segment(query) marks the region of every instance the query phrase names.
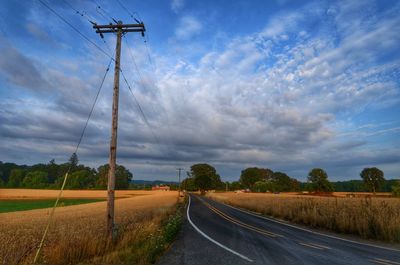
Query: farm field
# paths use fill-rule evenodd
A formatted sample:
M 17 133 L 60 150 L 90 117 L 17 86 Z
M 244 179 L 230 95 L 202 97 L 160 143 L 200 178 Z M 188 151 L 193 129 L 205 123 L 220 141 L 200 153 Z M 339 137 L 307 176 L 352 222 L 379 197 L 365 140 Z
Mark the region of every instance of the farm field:
M 226 193 L 209 193 L 207 196 L 218 201 L 234 206 L 246 209 L 266 215 L 317 228 L 320 228 L 340 233 L 357 235 L 367 239 L 374 239 L 389 242 L 400 243 L 400 198 L 347 198 L 342 196 L 334 197 L 324 197 L 297 195 L 293 193 L 270 194 L 268 193 L 238 193 L 228 192 Z
M 57 208 L 43 251 L 42 263 L 51 264 L 74 264 L 94 257 L 103 255 L 105 251 L 110 252 L 116 249 L 110 250 L 103 235 L 105 230 L 106 201 L 90 203 Z M 115 210 L 115 216 L 119 234 L 119 243 L 112 248 L 124 247 L 128 242 L 132 244 L 157 231 L 161 223 L 175 208 L 177 201 L 177 193 L 160 191 L 129 191 L 116 191 Z M 39 243 L 48 219 L 50 208 L 24 211 L 0 213 L 0 264 L 31 264 L 37 247 Z M 40 198 L 54 199 L 57 195 L 57 191 L 49 190 L 38 190 L 0 190 L 0 200 L 7 200 L 14 201 L 20 199 L 36 200 Z M 63 198 L 87 199 L 104 200 L 106 196 L 106 191 L 71 191 L 67 190 L 64 194 Z M 116 258 L 112 257 L 107 263 L 112 264 Z M 118 261 L 114 264 L 122 263 Z
M 28 199 L 22 200 L 23 199 L 17 200 L 13 200 L 7 199 L 9 200 L 0 200 L 0 213 L 12 212 L 19 211 L 23 211 L 37 209 L 53 207 L 54 203 L 55 203 L 55 199 L 38 199 L 40 200 L 32 199 L 33 200 Z M 104 201 L 104 199 L 81 199 L 78 198 L 74 199 L 60 199 L 59 204 L 58 202 L 58 207 L 68 206 L 82 204 Z
M 0 200 L 13 199 L 37 199 L 56 198 L 60 190 L 51 190 L 43 189 L 45 190 L 35 189 L 0 189 Z M 64 190 L 62 197 L 65 198 L 104 198 L 104 200 L 107 196 L 107 190 Z M 122 190 L 115 190 L 115 198 L 126 198 L 136 196 L 155 194 L 151 191 L 144 191 Z

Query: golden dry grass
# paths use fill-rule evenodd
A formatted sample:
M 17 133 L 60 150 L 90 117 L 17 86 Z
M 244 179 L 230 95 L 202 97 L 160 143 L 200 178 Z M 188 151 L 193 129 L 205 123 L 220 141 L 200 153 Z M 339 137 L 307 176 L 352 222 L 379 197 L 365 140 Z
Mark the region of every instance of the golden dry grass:
M 44 264 L 65 264 L 72 263 L 101 254 L 106 249 L 104 237 L 106 208 L 106 202 L 99 202 L 86 204 L 57 208 L 43 252 Z M 129 197 L 116 200 L 115 205 L 116 222 L 120 231 L 131 231 L 129 236 L 125 236 L 120 241 L 131 241 L 155 229 L 164 215 L 173 208 L 177 201 L 177 192 L 149 191 L 117 191 L 117 197 Z M 43 232 L 50 212 L 50 208 L 27 211 L 4 213 L 0 214 L 0 264 L 30 264 Z M 2 198 L 13 198 L 17 197 L 30 198 L 51 198 L 57 195 L 57 191 L 43 190 L 0 190 Z M 106 191 L 65 191 L 66 197 L 83 198 L 100 198 L 105 197 Z M 134 196 L 136 195 L 147 195 L 145 196 Z
M 250 193 L 210 193 L 207 196 L 231 205 L 247 209 L 267 215 L 314 227 L 322 228 L 341 233 L 353 234 L 358 235 L 364 238 L 375 239 L 391 242 L 400 242 L 400 199 L 396 198 L 355 198 L 325 197 L 309 196 L 290 194 L 272 194 Z
M 11 199 L 42 199 L 55 198 L 58 196 L 59 190 L 51 190 L 29 189 L 0 189 L 0 200 Z M 62 197 L 65 198 L 107 198 L 107 190 L 64 190 Z M 155 194 L 159 191 L 147 191 L 121 190 L 117 190 L 115 193 L 116 198 L 124 198 L 143 195 L 148 195 Z

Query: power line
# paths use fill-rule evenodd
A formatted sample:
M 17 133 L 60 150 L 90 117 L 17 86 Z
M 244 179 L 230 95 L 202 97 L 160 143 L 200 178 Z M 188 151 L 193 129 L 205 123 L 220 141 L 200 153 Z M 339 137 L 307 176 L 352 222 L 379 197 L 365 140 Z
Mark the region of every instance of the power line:
M 92 25 L 96 23 L 94 22 L 93 22 L 92 18 L 89 17 L 85 11 L 79 11 L 78 9 L 74 8 L 74 6 L 70 4 L 67 0 L 63 0 L 63 2 L 67 5 L 78 15 L 82 17 L 85 17 Z
M 55 210 L 62 195 L 62 193 L 65 187 L 68 177 L 69 174 L 72 168 L 72 164 L 70 164 L 64 176 L 64 179 L 60 190 L 56 200 L 51 211 L 47 224 L 40 243 L 35 255 L 34 259 L 33 264 L 36 264 L 45 240 L 52 220 L 55 212 Z M 110 66 L 113 60 L 112 57 L 104 74 L 97 92 L 94 101 L 92 105 L 87 119 L 84 126 L 73 154 L 77 154 L 79 148 L 88 125 L 90 118 L 91 118 L 96 104 L 100 93 L 102 89 L 105 79 L 109 71 Z
M 130 9 L 126 8 L 126 6 L 121 2 L 123 1 L 117 0 L 116 0 L 117 2 L 122 8 L 124 10 L 129 14 L 131 18 L 133 18 L 136 22 L 141 23 L 143 22 L 141 21 L 143 21 L 138 13 L 134 11 L 133 13 L 128 10 Z M 133 14 L 136 14 L 139 19 L 139 20 L 136 19 Z
M 86 17 L 87 21 L 92 25 L 97 25 L 91 17 L 89 17 L 88 13 L 85 11 L 84 10 L 81 12 L 75 8 L 68 2 L 65 0 L 63 0 L 76 14 L 82 16 L 82 17 Z M 112 54 L 112 50 L 106 41 L 104 37 L 100 38 L 107 47 L 110 54 Z
M 114 60 L 112 56 L 105 51 L 101 47 L 91 40 L 86 36 L 78 29 L 69 22 L 62 16 L 52 8 L 46 3 L 42 0 L 38 0 L 39 2 L 53 13 L 58 17 L 65 23 L 69 26 L 75 31 L 82 37 L 93 45 L 100 51 L 108 57 Z
M 128 48 L 128 52 L 130 55 L 134 65 L 136 71 L 143 85 L 145 83 L 141 73 L 139 70 L 138 65 L 137 67 L 136 60 L 134 58 L 133 53 L 130 48 L 129 45 L 127 45 L 127 41 L 125 35 L 124 37 L 124 41 L 125 41 L 127 46 Z
M 110 15 L 110 13 L 100 6 L 100 5 L 97 1 L 93 0 L 92 0 L 93 4 L 94 2 L 96 6 L 96 11 L 101 15 L 104 17 L 108 16 L 113 22 L 118 23 L 118 21 Z M 99 10 L 103 12 L 105 14 L 100 13 Z
M 138 100 L 134 94 L 132 89 L 123 72 L 121 68 L 120 71 L 127 86 L 129 90 L 133 97 L 138 109 L 141 116 L 143 120 L 148 127 L 156 142 L 160 145 L 160 142 L 158 138 L 148 120 Z

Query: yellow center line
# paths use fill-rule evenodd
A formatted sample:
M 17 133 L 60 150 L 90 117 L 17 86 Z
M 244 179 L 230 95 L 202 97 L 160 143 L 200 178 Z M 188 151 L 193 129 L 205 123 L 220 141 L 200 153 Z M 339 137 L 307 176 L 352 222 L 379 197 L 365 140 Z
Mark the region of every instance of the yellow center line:
M 400 263 L 398 262 L 388 260 L 379 258 L 375 258 L 375 261 L 384 262 L 391 264 L 398 265 L 400 265 Z
M 237 225 L 248 229 L 259 233 L 267 236 L 274 237 L 280 237 L 283 235 L 279 235 L 268 231 L 242 222 L 224 213 L 218 209 L 210 205 L 210 204 L 199 198 L 199 199 L 204 205 L 217 214 L 221 217 Z
M 326 246 L 314 243 L 309 243 L 307 244 L 311 245 L 325 249 L 331 249 L 331 248 Z
M 378 264 L 389 265 L 393 265 L 393 263 L 390 263 L 381 261 L 374 259 L 376 260 L 370 260 L 373 262 Z
M 321 250 L 324 250 L 324 248 L 309 244 L 305 243 L 298 243 L 301 245 L 313 248 Z

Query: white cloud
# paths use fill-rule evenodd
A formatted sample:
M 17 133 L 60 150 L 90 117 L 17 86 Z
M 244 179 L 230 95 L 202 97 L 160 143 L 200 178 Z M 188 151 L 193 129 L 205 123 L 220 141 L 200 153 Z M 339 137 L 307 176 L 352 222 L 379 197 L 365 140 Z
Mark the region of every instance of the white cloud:
M 164 170 L 175 169 L 171 164 L 183 164 L 187 167 L 196 162 L 206 162 L 216 165 L 228 172 L 252 165 L 267 166 L 277 170 L 296 172 L 294 177 L 300 177 L 302 173 L 314 166 L 326 167 L 340 177 L 339 167 L 347 168 L 372 163 L 389 164 L 398 163 L 400 159 L 393 151 L 393 146 L 383 146 L 375 152 L 370 152 L 370 139 L 381 134 L 389 135 L 398 134 L 399 124 L 362 133 L 345 134 L 352 125 L 348 121 L 354 113 L 361 113 L 364 109 L 399 104 L 399 86 L 393 78 L 400 64 L 399 58 L 392 58 L 393 51 L 398 48 L 400 19 L 394 16 L 382 17 L 364 27 L 357 27 L 339 37 L 334 34 L 319 34 L 303 29 L 302 24 L 306 16 L 303 10 L 273 17 L 263 31 L 229 40 L 223 49 L 209 51 L 204 54 L 197 53 L 198 61 L 187 61 L 179 55 L 158 55 L 153 59 L 157 69 L 142 72 L 143 77 L 127 76 L 135 81 L 134 90 L 160 142 L 155 141 L 132 101 L 131 95 L 122 84 L 119 141 L 121 147 L 119 155 L 120 162 L 134 167 L 134 172 L 150 172 L 152 167 Z M 92 99 L 95 85 L 99 80 L 87 80 L 83 77 L 72 78 L 54 70 L 44 70 L 47 82 L 61 86 L 55 89 L 64 103 L 56 102 L 51 105 L 39 104 L 19 104 L 27 109 L 12 112 L 0 111 L 0 146 L 11 146 L 13 150 L 45 156 L 56 156 L 70 147 L 79 133 L 86 109 L 81 109 Z M 101 98 L 93 121 L 89 126 L 90 137 L 86 138 L 82 146 L 83 158 L 96 163 L 107 156 L 107 150 L 111 102 Z M 180 40 L 188 40 L 202 31 L 202 24 L 195 17 L 187 16 L 181 18 L 174 36 Z M 327 14 L 333 17 L 332 27 L 343 27 L 354 19 L 343 15 L 342 9 L 335 6 L 329 9 L 317 8 L 318 18 Z M 147 59 L 145 51 L 137 47 L 133 53 L 138 65 L 144 65 Z M 66 140 L 60 149 L 49 147 L 56 146 L 60 138 Z M 133 68 L 132 62 L 126 59 L 124 70 Z M 3 110 L 13 109 L 5 102 L 0 102 Z M 362 16 L 355 16 L 355 20 L 363 21 Z M 23 145 L 30 146 L 32 150 L 22 149 Z M 72 116 L 81 118 L 72 120 L 65 117 Z M 153 173 L 168 175 L 160 170 Z M 48 113 L 52 113 L 54 118 L 48 119 Z M 110 80 L 106 87 L 112 87 Z
M 184 0 L 172 0 L 171 3 L 171 9 L 176 13 L 177 13 L 183 8 L 184 4 Z
M 192 16 L 185 16 L 181 18 L 179 23 L 175 31 L 175 35 L 177 39 L 183 40 L 187 40 L 196 35 L 199 34 L 202 29 L 202 25 L 200 21 L 196 18 Z

